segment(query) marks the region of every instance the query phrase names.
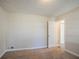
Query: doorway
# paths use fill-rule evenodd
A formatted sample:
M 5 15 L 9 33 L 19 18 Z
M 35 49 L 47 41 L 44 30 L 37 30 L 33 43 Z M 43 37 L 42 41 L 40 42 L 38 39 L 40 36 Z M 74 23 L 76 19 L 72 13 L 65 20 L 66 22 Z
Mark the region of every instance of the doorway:
M 64 21 L 63 19 L 60 23 L 60 45 L 61 47 L 65 47 L 65 43 L 64 34 L 64 29 L 65 31 L 64 26 Z
M 48 42 L 47 40 L 48 46 L 48 48 L 57 47 L 65 47 L 65 43 L 64 40 L 65 42 L 64 37 L 64 20 L 57 20 L 55 21 L 48 21 L 48 28 L 47 26 L 48 32 L 48 36 L 47 34 L 48 38 Z

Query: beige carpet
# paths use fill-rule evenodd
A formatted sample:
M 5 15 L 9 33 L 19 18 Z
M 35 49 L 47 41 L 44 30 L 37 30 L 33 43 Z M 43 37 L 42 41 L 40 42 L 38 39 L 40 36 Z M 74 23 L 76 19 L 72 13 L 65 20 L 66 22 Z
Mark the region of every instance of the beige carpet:
M 63 49 L 59 48 L 47 48 L 49 49 L 46 48 L 44 49 L 38 49 L 28 50 L 18 51 L 12 52 L 8 52 L 0 59 L 79 59 L 79 58 L 72 55 L 68 53 L 63 51 Z

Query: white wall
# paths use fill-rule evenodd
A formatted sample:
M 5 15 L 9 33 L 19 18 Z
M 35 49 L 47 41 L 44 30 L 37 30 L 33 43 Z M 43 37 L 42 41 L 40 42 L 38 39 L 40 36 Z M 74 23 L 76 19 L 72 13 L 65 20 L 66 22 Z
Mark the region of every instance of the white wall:
M 14 48 L 14 49 L 25 48 L 38 48 L 47 47 L 47 23 L 48 17 L 36 15 L 27 14 L 17 13 L 8 13 L 1 8 L 0 9 L 0 56 L 6 49 L 10 49 L 12 45 Z
M 1 56 L 6 49 L 6 43 L 7 31 L 7 15 L 8 15 L 0 6 L 0 58 Z
M 62 16 L 65 20 L 65 43 L 66 47 L 65 45 L 66 49 L 79 55 L 79 8 L 76 9 Z
M 8 48 L 10 49 L 12 45 L 15 49 L 24 48 L 33 48 L 46 47 L 47 45 L 47 17 L 36 15 L 32 15 L 28 14 L 27 16 L 27 14 L 17 13 L 10 13 L 9 16 L 9 22 L 8 27 L 9 25 L 8 32 L 7 47 Z

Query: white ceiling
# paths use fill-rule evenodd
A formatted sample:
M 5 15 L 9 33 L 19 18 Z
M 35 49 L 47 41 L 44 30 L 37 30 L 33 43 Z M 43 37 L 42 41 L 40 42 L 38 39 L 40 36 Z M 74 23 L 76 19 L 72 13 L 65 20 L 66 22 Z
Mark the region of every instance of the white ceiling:
M 15 12 L 28 13 L 37 14 L 47 16 L 57 16 L 61 14 L 65 13 L 79 6 L 79 0 L 51 0 L 53 1 L 49 4 L 45 4 L 40 2 L 42 0 L 0 0 L 0 5 L 6 10 L 10 12 Z

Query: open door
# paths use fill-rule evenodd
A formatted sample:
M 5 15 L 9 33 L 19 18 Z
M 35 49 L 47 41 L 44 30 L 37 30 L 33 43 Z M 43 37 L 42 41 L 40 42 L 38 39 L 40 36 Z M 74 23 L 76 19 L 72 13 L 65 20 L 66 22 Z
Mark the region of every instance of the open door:
M 52 21 L 48 21 L 48 48 L 56 47 L 55 46 L 55 37 L 54 32 L 55 34 L 54 27 L 54 23 L 56 22 Z

